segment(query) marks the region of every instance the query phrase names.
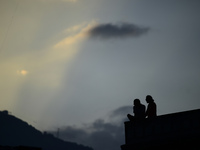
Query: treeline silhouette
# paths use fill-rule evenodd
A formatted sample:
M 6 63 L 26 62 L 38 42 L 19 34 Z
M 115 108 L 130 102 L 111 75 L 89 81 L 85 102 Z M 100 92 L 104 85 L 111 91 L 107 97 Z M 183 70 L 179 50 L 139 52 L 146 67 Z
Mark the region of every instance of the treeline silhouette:
M 55 137 L 53 135 L 46 132 L 43 133 L 27 123 L 21 120 L 14 116 L 9 114 L 7 110 L 3 111 L 0 111 L 0 146 L 18 146 L 22 145 L 25 146 L 38 147 L 42 148 L 42 150 L 87 150 L 94 150 L 90 147 L 71 142 L 64 141 Z

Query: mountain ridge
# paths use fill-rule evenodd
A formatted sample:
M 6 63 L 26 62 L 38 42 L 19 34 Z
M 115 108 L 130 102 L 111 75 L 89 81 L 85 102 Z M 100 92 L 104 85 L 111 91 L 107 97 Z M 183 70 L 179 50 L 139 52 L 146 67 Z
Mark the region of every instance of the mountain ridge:
M 30 125 L 26 122 L 14 116 L 9 114 L 7 110 L 3 111 L 0 111 L 0 145 L 5 146 L 17 146 L 21 145 L 25 146 L 38 147 L 42 148 L 44 150 L 56 150 L 54 149 L 64 150 L 68 149 L 69 150 L 94 150 L 90 147 L 78 144 L 74 142 L 69 142 L 59 139 L 55 137 L 51 134 L 45 132 L 43 133 L 32 126 Z

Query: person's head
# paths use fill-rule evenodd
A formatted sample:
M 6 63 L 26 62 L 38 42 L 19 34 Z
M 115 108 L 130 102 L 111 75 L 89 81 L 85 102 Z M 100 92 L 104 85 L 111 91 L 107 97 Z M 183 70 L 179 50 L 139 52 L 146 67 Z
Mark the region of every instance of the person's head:
M 135 99 L 134 102 L 135 107 L 136 106 L 141 104 L 139 99 Z
M 146 98 L 146 102 L 149 103 L 153 102 L 154 101 L 151 95 L 147 95 Z

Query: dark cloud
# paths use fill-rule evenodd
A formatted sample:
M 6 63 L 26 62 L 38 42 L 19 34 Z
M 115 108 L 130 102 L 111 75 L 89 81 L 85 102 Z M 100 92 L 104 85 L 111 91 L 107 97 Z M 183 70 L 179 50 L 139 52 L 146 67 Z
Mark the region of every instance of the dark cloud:
M 108 24 L 100 24 L 96 26 L 89 30 L 89 32 L 88 32 L 91 38 L 101 38 L 103 39 L 116 38 L 135 37 L 137 37 L 146 33 L 150 30 L 149 29 L 148 27 L 141 27 L 130 23 L 126 23 L 114 24 L 106 23 Z
M 66 127 L 60 128 L 60 137 L 64 139 L 67 139 L 67 141 L 72 141 L 80 143 L 84 143 L 84 138 L 88 139 L 86 138 L 88 137 L 86 137 L 88 133 L 83 129 L 77 128 L 72 126 L 68 126 Z
M 120 145 L 124 144 L 124 140 L 125 138 L 124 133 L 123 122 L 122 122 L 119 124 L 107 123 L 103 120 L 98 120 L 94 122 L 94 123 L 87 127 L 83 128 L 68 127 L 66 128 L 60 129 L 60 138 L 61 138 L 66 141 L 77 142 L 77 143 L 86 145 L 91 147 L 95 150 L 120 150 Z
M 124 121 L 127 120 L 126 117 L 127 111 L 130 111 L 130 107 L 126 106 L 124 106 L 112 111 L 112 112 L 110 116 L 108 116 L 108 118 L 112 118 L 115 113 L 115 117 L 119 117 L 118 122 L 111 122 L 113 121 L 107 122 L 106 123 L 104 119 L 98 119 L 94 122 L 93 123 L 82 128 L 78 128 L 70 126 L 64 128 L 60 128 L 60 138 L 61 138 L 66 141 L 71 141 L 90 146 L 96 150 L 120 150 L 120 146 L 124 143 L 125 139 L 124 130 Z M 56 134 L 56 131 L 53 133 Z

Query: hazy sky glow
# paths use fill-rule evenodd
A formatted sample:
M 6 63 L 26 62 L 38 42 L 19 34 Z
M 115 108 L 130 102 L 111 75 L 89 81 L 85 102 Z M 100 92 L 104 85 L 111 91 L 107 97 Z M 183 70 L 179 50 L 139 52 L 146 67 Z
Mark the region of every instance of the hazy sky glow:
M 92 131 L 105 131 L 101 135 L 106 135 L 111 128 L 113 134 L 123 127 L 123 120 L 127 113 L 132 113 L 131 107 L 133 99 L 138 98 L 146 105 L 145 98 L 147 94 L 152 95 L 158 106 L 158 115 L 200 108 L 199 94 L 200 86 L 200 54 L 199 50 L 200 46 L 200 21 L 199 17 L 200 11 L 200 2 L 196 0 L 123 0 L 0 0 L 0 74 L 1 80 L 0 89 L 1 93 L 0 110 L 8 110 L 14 115 L 26 121 L 42 131 L 62 128 L 65 133 L 76 133 L 87 133 L 87 138 L 79 139 L 67 137 L 63 132 L 63 137 L 68 140 L 75 140 L 94 146 L 98 150 L 98 144 L 91 140 L 95 137 L 101 138 L 100 134 Z M 119 144 L 123 140 L 116 138 L 110 146 Z M 117 137 L 121 137 L 121 130 Z M 115 125 L 120 123 L 120 127 Z M 112 115 L 115 111 L 116 116 Z

